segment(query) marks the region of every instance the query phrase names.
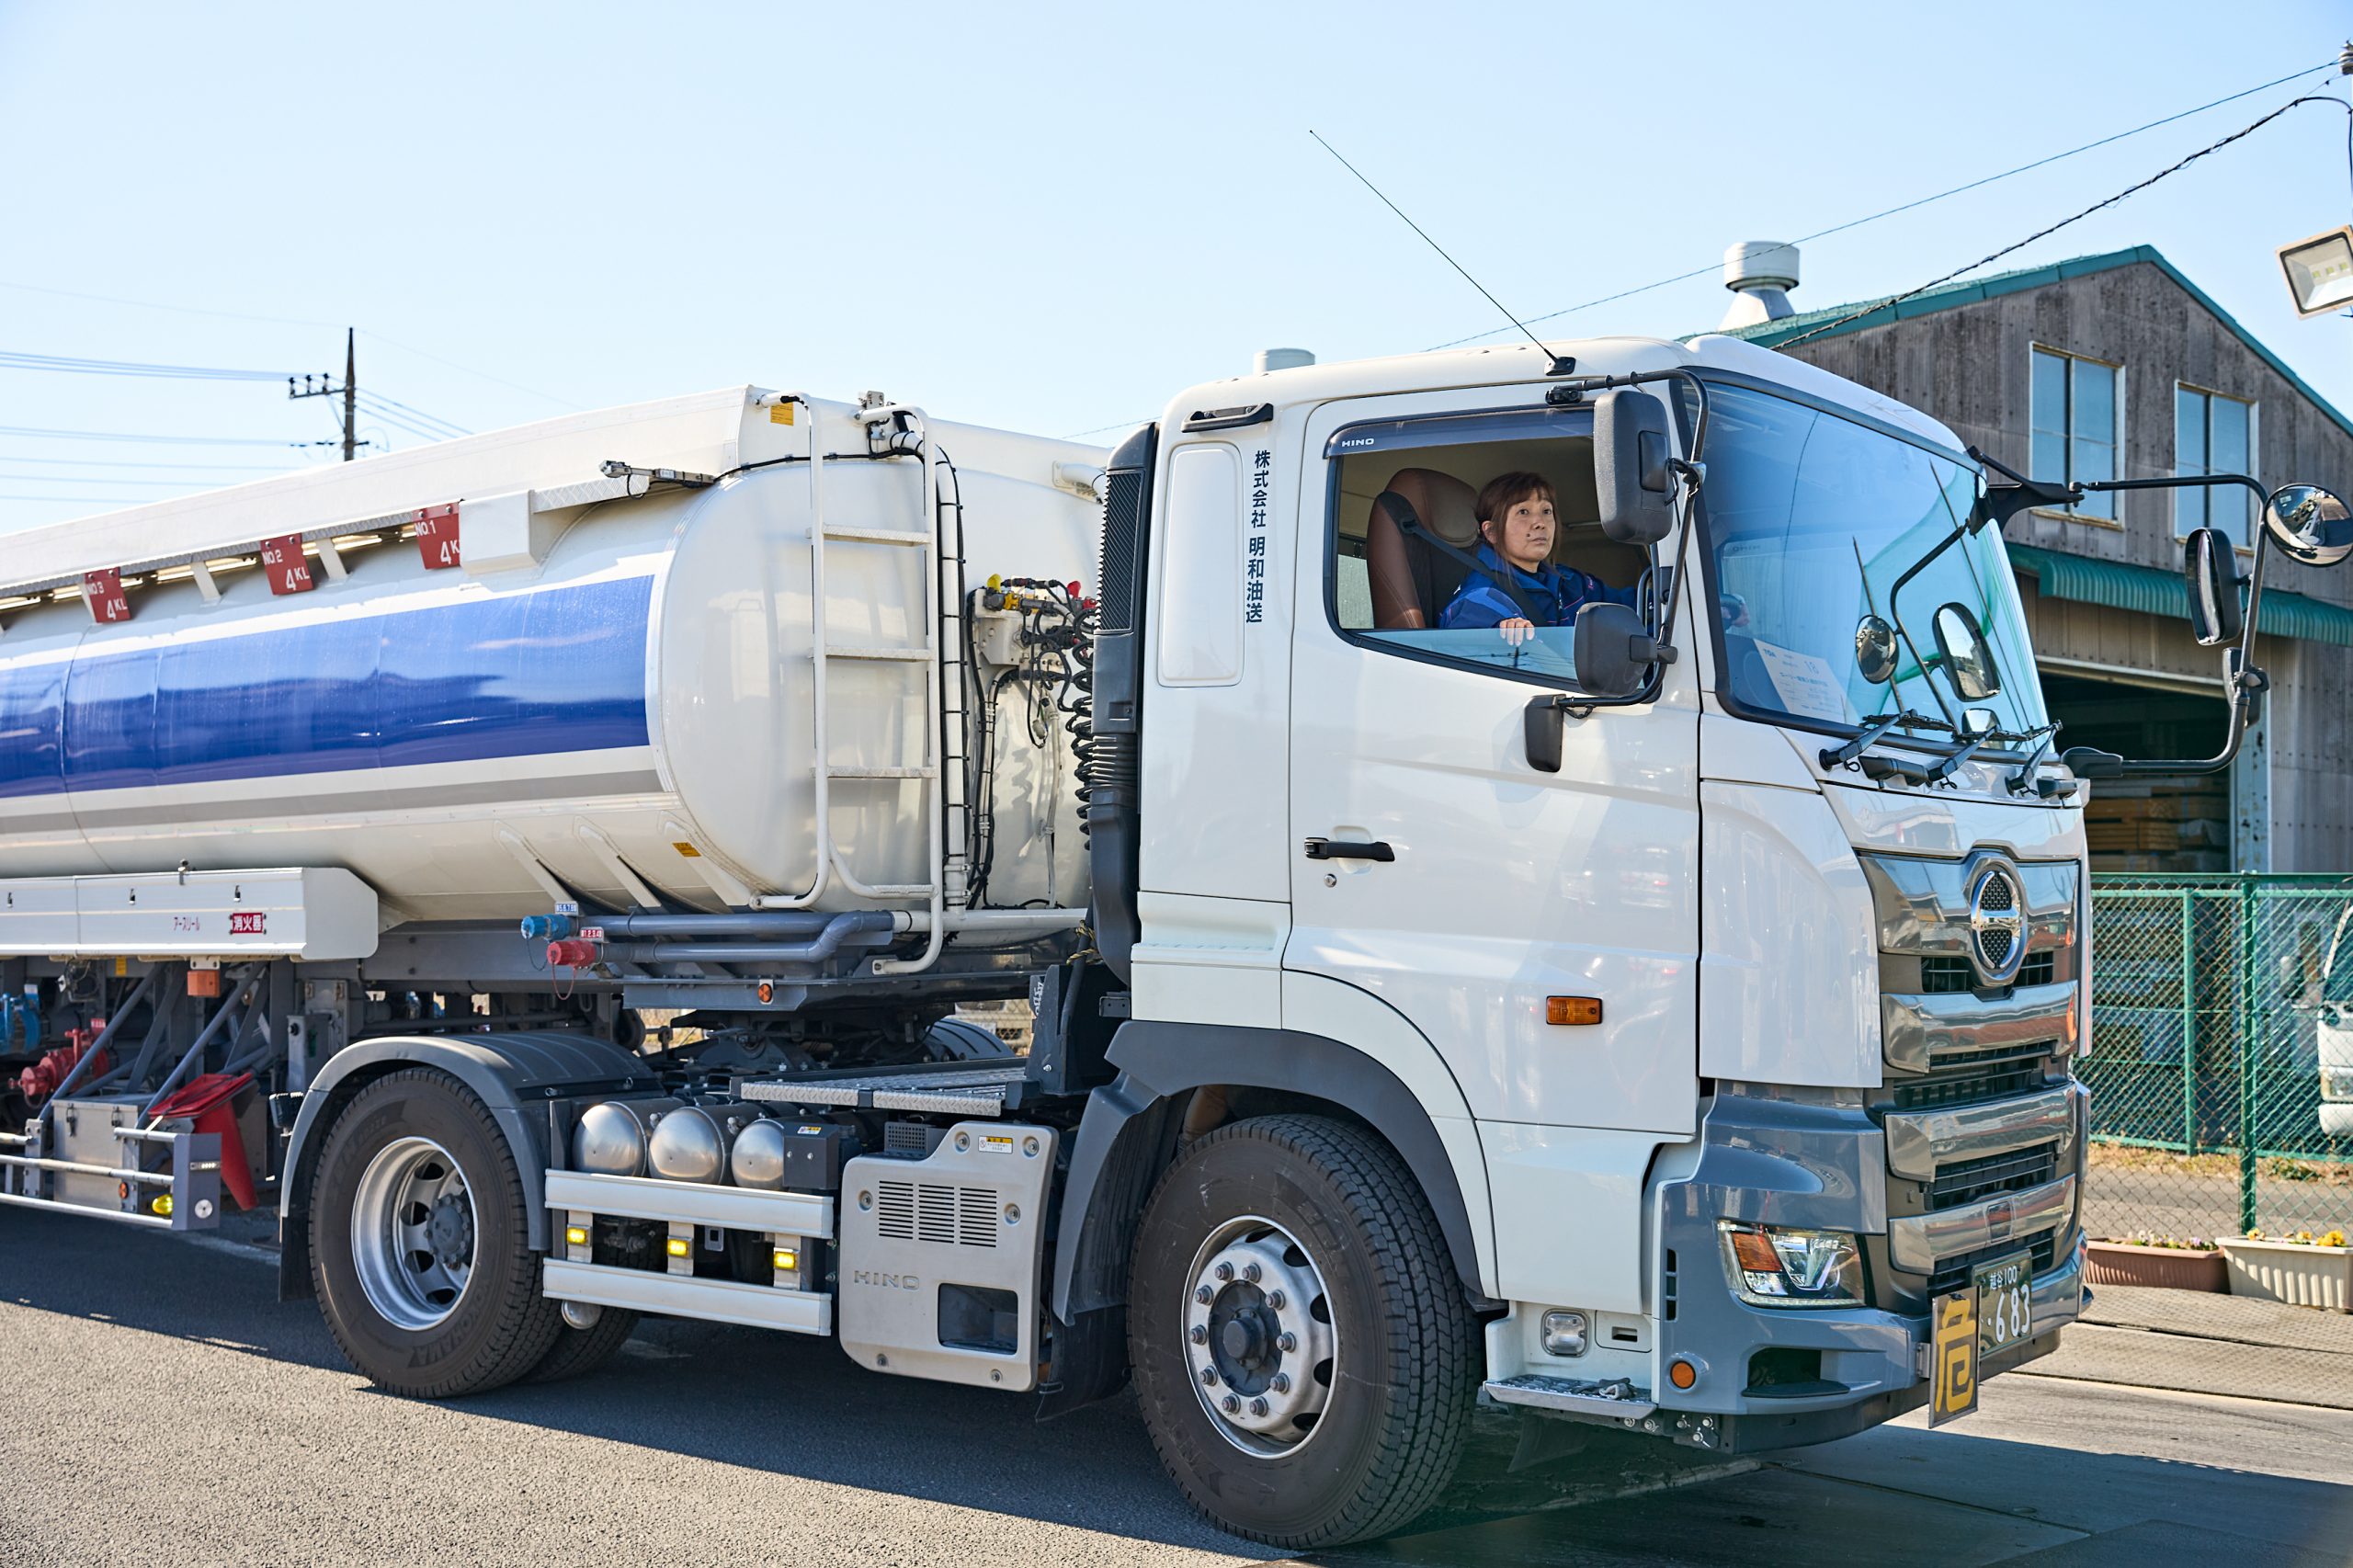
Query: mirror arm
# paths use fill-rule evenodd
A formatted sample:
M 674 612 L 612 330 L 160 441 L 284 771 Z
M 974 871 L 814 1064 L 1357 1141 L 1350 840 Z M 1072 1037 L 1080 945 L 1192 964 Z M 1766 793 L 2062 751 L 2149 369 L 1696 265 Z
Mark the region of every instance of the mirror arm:
M 1983 468 L 1996 471 L 2013 483 L 2002 486 L 1987 486 L 1967 526 L 1972 533 L 1989 524 L 2004 525 L 2018 513 L 2038 507 L 2064 508 L 2079 499 L 2085 487 L 2033 481 L 1972 446 L 1966 449 L 1968 456 Z
M 1904 588 L 1954 544 L 1984 526 L 1983 519 L 1951 531 L 1898 576 L 1887 594 L 1888 611 L 1896 631 L 1912 656 L 1922 679 L 1953 733 L 1960 733 L 1959 720 L 1950 704 L 1946 701 L 1936 681 L 1929 676 L 1929 666 L 1909 631 L 1900 608 L 1900 596 Z
M 1613 375 L 1578 377 L 1547 390 L 1546 403 L 1557 406 L 1573 405 L 1583 401 L 1586 394 L 1620 387 L 1628 387 L 1671 380 L 1681 381 L 1692 389 L 1698 406 L 1689 454 L 1691 465 L 1700 465 L 1709 421 L 1709 407 L 1706 381 L 1687 367 Z

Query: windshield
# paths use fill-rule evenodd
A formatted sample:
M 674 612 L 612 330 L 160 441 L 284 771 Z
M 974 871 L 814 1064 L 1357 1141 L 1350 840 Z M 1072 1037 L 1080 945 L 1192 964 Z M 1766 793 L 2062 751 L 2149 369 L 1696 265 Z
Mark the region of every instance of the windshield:
M 1959 725 L 1966 709 L 1990 709 L 1999 728 L 2022 733 L 2044 722 L 2043 703 L 2013 580 L 1995 529 L 1958 541 L 1904 586 L 1900 606 L 1890 603 L 1896 579 L 1965 521 L 1978 491 L 1972 469 L 1861 425 L 1748 388 L 1711 383 L 1703 493 L 1730 693 L 1740 705 L 1765 714 L 1852 725 L 1907 709 Z M 1982 631 L 1982 650 L 1969 642 L 1970 628 Z

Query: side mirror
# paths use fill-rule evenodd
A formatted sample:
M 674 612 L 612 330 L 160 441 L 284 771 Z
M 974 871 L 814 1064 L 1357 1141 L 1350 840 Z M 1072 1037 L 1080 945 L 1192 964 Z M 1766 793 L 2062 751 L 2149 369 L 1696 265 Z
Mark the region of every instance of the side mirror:
M 2284 486 L 2271 494 L 2264 510 L 2263 524 L 2272 541 L 2290 556 L 2303 564 L 2320 567 L 2335 566 L 2353 552 L 2353 517 L 2341 499 L 2322 486 L 2298 483 Z
M 1665 407 L 1658 399 L 1632 388 L 1615 388 L 1595 397 L 1594 460 L 1600 524 L 1607 537 L 1619 542 L 1645 546 L 1664 540 L 1671 527 L 1668 426 Z
M 2244 627 L 2234 550 L 2230 540 L 2217 528 L 2206 527 L 2192 530 L 2185 541 L 2184 570 L 2193 631 L 2199 644 L 2209 647 L 2238 642 Z
M 1642 690 L 1663 650 L 1648 632 L 1643 622 L 1630 607 L 1608 602 L 1596 602 L 1581 607 L 1575 618 L 1573 646 L 1575 677 L 1580 687 L 1598 697 L 1621 699 Z
M 1549 695 L 1531 698 L 1524 708 L 1524 740 L 1527 761 L 1534 770 L 1558 774 L 1563 765 L 1564 733 L 1563 699 L 1558 696 Z
M 1976 616 L 1960 603 L 1947 603 L 1937 611 L 1932 620 L 1932 631 L 1949 676 L 1960 697 L 1966 702 L 1979 702 L 1999 694 L 2001 687 L 1999 673 Z

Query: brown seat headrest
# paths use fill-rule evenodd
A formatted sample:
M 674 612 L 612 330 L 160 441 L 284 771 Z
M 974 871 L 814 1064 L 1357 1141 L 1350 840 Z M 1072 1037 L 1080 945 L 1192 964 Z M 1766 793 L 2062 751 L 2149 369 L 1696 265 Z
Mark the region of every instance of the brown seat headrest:
M 1438 556 L 1423 541 L 1407 537 L 1377 502 L 1370 509 L 1367 537 L 1368 568 L 1376 630 L 1420 630 L 1435 625 L 1438 613 L 1463 574 L 1461 568 Z M 1408 467 L 1396 472 L 1384 488 L 1406 501 L 1424 528 L 1438 538 L 1463 550 L 1474 550 L 1480 536 L 1475 515 L 1476 492 L 1468 483 L 1436 471 Z

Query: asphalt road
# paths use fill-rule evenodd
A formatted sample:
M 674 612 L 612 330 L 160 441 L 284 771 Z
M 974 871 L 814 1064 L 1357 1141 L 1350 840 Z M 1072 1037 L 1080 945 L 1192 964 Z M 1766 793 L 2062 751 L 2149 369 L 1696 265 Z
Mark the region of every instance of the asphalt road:
M 1020 1398 L 877 1377 L 856 1369 L 829 1344 L 706 1324 L 654 1325 L 607 1371 L 572 1383 L 515 1388 L 458 1404 L 417 1404 L 375 1392 L 344 1367 L 309 1303 L 278 1304 L 267 1256 L 218 1239 L 202 1245 L 86 1221 L 0 1210 L 0 1562 L 16 1565 L 125 1562 L 957 1564 L 1228 1563 L 1273 1558 L 1199 1521 L 1166 1483 L 1131 1409 L 1118 1402 L 1040 1427 Z M 1326 1555 L 1324 1562 L 1442 1565 L 1857 1565 L 2162 1568 L 2176 1563 L 2337 1568 L 2353 1562 L 2353 1412 L 2014 1375 L 1990 1385 L 1983 1413 L 1934 1434 L 1916 1419 L 1739 1473 L 1617 1448 L 1464 1491 L 1454 1523 L 1408 1538 Z

